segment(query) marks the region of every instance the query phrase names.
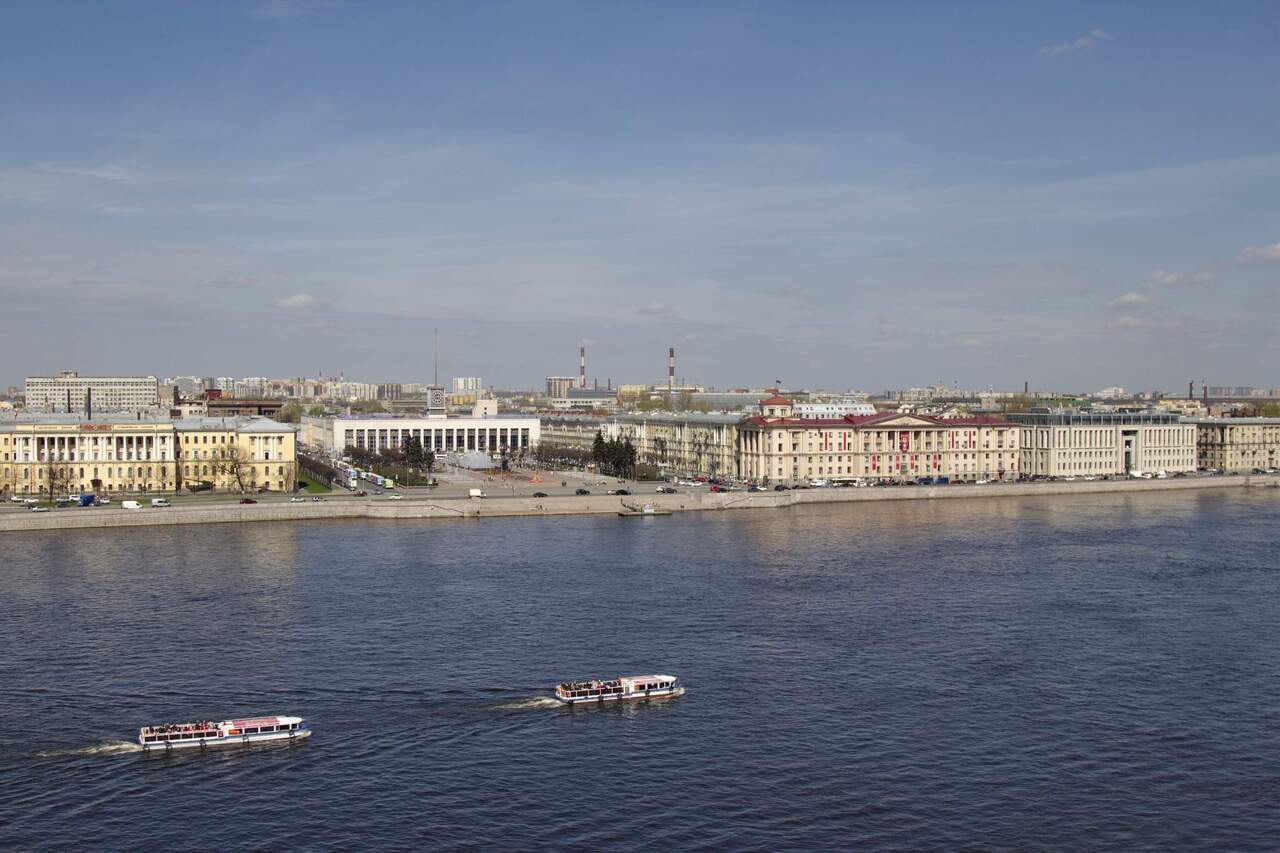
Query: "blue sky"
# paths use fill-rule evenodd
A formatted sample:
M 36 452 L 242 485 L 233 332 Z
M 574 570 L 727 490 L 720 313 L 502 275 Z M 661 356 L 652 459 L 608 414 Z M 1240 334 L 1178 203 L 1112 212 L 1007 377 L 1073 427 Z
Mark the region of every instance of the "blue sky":
M 430 379 L 430 328 L 441 328 L 442 375 L 478 375 L 501 387 L 536 387 L 544 375 L 575 373 L 577 345 L 587 342 L 590 374 L 617 382 L 658 380 L 671 344 L 687 380 L 713 384 L 885 388 L 939 381 L 969 386 L 1184 388 L 1187 380 L 1280 387 L 1280 342 L 1273 329 L 1280 304 L 1280 7 L 1273 3 L 1184 4 L 914 3 L 377 3 L 272 0 L 241 3 L 6 4 L 0 58 L 0 333 L 6 356 L 1 382 L 53 371 L 347 376 L 406 381 Z

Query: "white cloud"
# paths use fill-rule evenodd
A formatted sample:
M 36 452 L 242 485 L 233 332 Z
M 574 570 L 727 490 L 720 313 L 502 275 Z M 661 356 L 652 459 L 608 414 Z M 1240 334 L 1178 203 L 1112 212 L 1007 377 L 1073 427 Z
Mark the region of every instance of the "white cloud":
M 298 309 L 310 307 L 316 304 L 317 300 L 313 295 L 306 293 L 298 293 L 289 296 L 274 300 L 272 304 L 276 307 L 286 309 Z
M 1067 54 L 1078 51 L 1091 49 L 1097 42 L 1112 40 L 1112 36 L 1100 28 L 1094 28 L 1087 33 L 1072 40 L 1056 44 L 1042 46 L 1039 51 L 1040 55 L 1057 56 Z
M 1185 277 L 1180 273 L 1161 270 L 1155 270 L 1148 279 L 1151 286 L 1172 286 L 1181 283 Z
M 1280 260 L 1280 242 L 1261 246 L 1250 246 L 1243 249 L 1238 258 L 1242 261 L 1247 261 L 1255 259 L 1270 260 Z
M 1145 305 L 1151 303 L 1151 298 L 1144 294 L 1137 292 L 1127 292 L 1112 300 L 1109 304 L 1113 307 Z

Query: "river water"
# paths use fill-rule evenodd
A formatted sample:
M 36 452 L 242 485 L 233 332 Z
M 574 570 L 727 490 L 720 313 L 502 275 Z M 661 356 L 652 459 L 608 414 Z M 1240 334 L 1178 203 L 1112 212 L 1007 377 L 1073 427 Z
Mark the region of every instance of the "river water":
M 0 849 L 693 849 L 1275 849 L 1280 831 L 1280 579 L 1275 549 L 1280 503 L 1276 490 L 1243 489 L 1226 492 L 887 503 L 621 519 L 614 516 L 413 522 L 310 522 L 9 534 L 0 540 Z M 297 744 L 147 758 L 126 744 L 142 723 L 276 713 L 306 715 L 316 735 Z M 646 672 L 678 673 L 689 693 L 671 701 L 566 710 L 546 698 L 561 679 Z

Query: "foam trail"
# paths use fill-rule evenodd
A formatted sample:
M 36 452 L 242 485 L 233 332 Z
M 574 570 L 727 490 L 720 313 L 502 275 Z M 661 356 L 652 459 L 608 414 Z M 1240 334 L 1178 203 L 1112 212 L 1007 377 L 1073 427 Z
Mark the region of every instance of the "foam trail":
M 36 757 L 45 758 L 121 754 L 141 751 L 142 747 L 139 743 L 117 740 L 112 740 L 88 746 L 57 749 L 42 751 L 35 753 Z
M 546 709 L 560 707 L 561 703 L 557 700 L 553 698 L 545 696 L 539 696 L 522 699 L 514 702 L 493 706 L 491 707 L 495 710 L 529 710 Z

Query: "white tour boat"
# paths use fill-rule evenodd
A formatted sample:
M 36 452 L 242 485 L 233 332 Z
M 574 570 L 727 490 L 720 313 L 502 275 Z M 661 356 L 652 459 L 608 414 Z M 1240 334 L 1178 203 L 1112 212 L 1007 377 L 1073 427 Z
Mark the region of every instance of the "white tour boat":
M 659 674 L 622 677 L 612 679 L 566 682 L 559 683 L 555 691 L 555 698 L 567 704 L 574 704 L 634 699 L 669 697 L 682 695 L 686 691 L 677 676 Z
M 139 742 L 145 751 L 198 747 L 238 746 L 269 741 L 294 740 L 307 737 L 312 733 L 309 725 L 302 717 L 286 716 L 272 716 L 246 719 L 172 724 L 144 727 L 140 730 Z

